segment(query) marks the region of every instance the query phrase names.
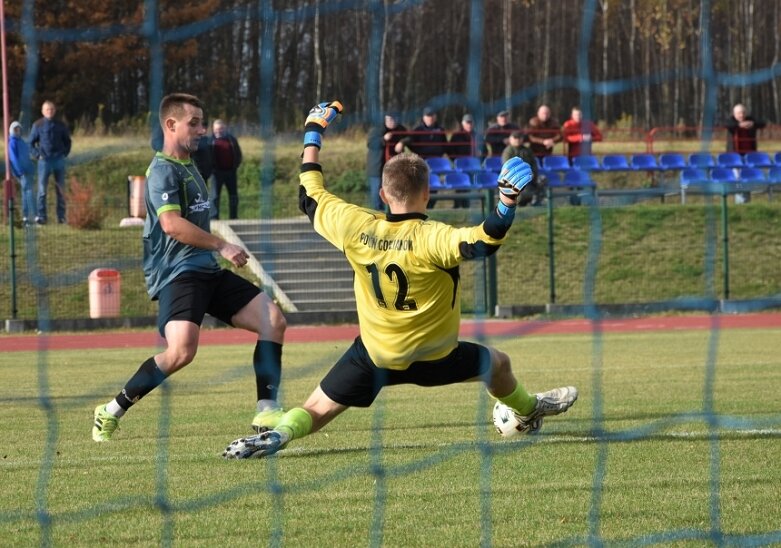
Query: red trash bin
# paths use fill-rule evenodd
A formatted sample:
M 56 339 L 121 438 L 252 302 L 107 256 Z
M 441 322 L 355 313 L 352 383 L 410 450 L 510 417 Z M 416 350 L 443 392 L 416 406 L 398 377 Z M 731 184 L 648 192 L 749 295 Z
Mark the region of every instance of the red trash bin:
M 89 275 L 89 288 L 90 318 L 118 317 L 120 313 L 121 274 L 117 270 L 101 268 L 93 270 Z

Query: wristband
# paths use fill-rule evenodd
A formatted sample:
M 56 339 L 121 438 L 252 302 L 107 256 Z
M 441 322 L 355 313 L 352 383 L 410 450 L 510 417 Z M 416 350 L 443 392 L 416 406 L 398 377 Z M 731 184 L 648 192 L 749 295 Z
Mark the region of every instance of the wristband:
M 510 217 L 515 215 L 516 205 L 511 206 L 507 206 L 504 202 L 500 200 L 497 205 L 497 211 L 501 217 Z
M 311 146 L 315 146 L 320 149 L 322 145 L 322 137 L 320 132 L 314 131 L 307 131 L 304 136 L 304 147 Z

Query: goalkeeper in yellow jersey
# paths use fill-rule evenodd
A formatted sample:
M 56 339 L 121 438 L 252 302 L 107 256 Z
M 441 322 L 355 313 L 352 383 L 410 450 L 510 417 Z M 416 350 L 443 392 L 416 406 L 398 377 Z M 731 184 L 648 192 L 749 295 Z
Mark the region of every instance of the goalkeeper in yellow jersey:
M 460 317 L 459 263 L 493 254 L 501 245 L 513 221 L 519 192 L 532 180 L 532 168 L 517 156 L 504 163 L 499 178 L 500 197 L 496 207 L 479 226 L 458 228 L 426 218 L 426 209 L 429 198 L 429 172 L 427 164 L 416 154 L 406 153 L 391 158 L 384 167 L 380 195 L 390 211 L 386 214 L 347 203 L 326 190 L 318 155 L 326 127 L 343 109 L 337 101 L 314 106 L 306 120 L 298 203 L 318 233 L 344 252 L 355 273 L 354 285 L 361 333 L 302 406 L 287 411 L 272 430 L 233 441 L 222 454 L 226 458 L 263 457 L 277 452 L 292 440 L 316 432 L 349 407 L 369 407 L 383 387 L 400 384 L 435 386 L 482 380 L 493 397 L 513 409 L 521 431 L 537 432 L 544 416 L 565 412 L 578 398 L 575 387 L 563 387 L 539 394 L 529 394 L 513 375 L 508 355 L 494 348 L 458 340 Z

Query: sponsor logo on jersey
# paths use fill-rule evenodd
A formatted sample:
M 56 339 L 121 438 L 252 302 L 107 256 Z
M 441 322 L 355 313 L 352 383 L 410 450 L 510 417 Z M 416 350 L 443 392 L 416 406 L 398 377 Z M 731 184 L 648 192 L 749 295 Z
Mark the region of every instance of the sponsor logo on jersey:
M 204 200 L 200 192 L 198 192 L 193 202 L 194 203 L 189 204 L 188 208 L 190 212 L 197 213 L 195 212 L 209 211 L 210 207 L 210 201 L 207 199 Z

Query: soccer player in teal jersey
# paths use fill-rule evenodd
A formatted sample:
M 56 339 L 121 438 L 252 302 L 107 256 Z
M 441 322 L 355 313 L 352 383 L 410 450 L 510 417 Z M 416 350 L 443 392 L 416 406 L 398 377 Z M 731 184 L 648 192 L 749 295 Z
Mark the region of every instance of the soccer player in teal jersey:
M 203 107 L 199 99 L 191 95 L 176 93 L 167 96 L 161 101 L 159 117 L 164 137 L 163 151 L 157 153 L 148 168 L 145 196 L 147 214 L 143 232 L 143 264 L 148 292 L 152 300 L 159 300 L 158 327 L 167 344 L 165 350 L 145 360 L 113 400 L 95 409 L 92 436 L 97 443 L 110 440 L 118 426 L 119 419 L 131 407 L 173 373 L 191 363 L 197 352 L 201 322 L 206 312 L 230 325 L 257 333 L 258 338 L 253 355 L 258 400 L 252 426 L 259 432 L 276 424 L 283 413 L 276 400 L 281 373 L 281 354 L 286 323 L 283 314 L 270 297 L 244 278 L 218 266 L 214 252 L 238 268 L 246 265 L 250 255 L 240 246 L 227 242 L 210 232 L 210 206 L 207 187 L 190 156 L 205 133 L 203 125 Z
M 390 209 L 388 215 L 347 203 L 326 190 L 318 155 L 325 129 L 343 108 L 339 102 L 316 105 L 306 119 L 299 192 L 300 209 L 311 219 L 315 230 L 343 252 L 355 272 L 354 286 L 361 334 L 326 375 L 304 404 L 285 413 L 273 430 L 233 441 L 222 454 L 226 458 L 262 457 L 277 452 L 290 441 L 317 431 L 349 407 L 369 407 L 384 386 L 403 384 L 437 386 L 482 379 L 491 395 L 514 410 L 522 431 L 537 432 L 544 416 L 563 413 L 578 399 L 575 387 L 563 387 L 539 394 L 529 394 L 514 377 L 508 355 L 494 348 L 458 339 L 460 316 L 459 265 L 462 261 L 490 255 L 500 247 L 512 223 L 519 193 L 532 179 L 532 168 L 516 156 L 503 165 L 499 183 L 500 197 L 497 206 L 480 225 L 458 228 L 428 219 L 426 209 L 429 198 L 429 171 L 425 162 L 416 154 L 404 153 L 389 160 L 384 167 L 380 196 Z

